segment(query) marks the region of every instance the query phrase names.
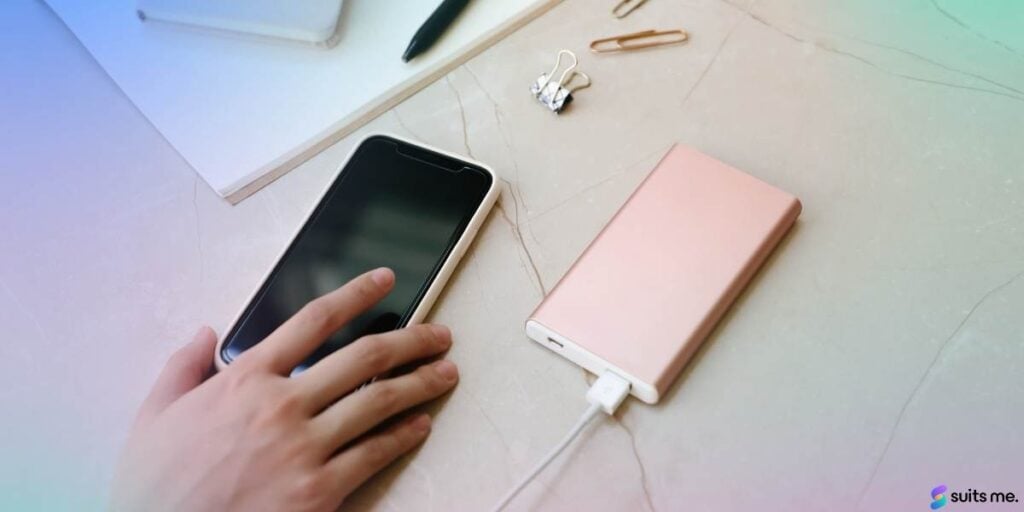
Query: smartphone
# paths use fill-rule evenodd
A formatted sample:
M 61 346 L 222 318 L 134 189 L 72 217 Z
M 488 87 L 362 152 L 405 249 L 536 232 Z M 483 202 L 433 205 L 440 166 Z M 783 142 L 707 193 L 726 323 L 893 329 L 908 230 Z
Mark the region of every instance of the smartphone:
M 276 263 L 248 301 L 216 349 L 216 364 L 220 370 L 265 338 L 311 300 L 333 290 L 366 271 L 382 266 L 391 268 L 396 276 L 394 288 L 386 298 L 342 328 L 293 371 L 293 375 L 303 371 L 324 357 L 366 335 L 392 330 L 422 321 L 499 195 L 496 174 L 484 164 L 390 135 L 372 135 L 358 144 Z
M 798 217 L 802 207 L 798 198 L 691 148 L 679 145 L 671 149 L 536 309 L 526 324 L 526 334 L 534 341 L 598 375 L 610 370 L 631 382 L 631 394 L 647 403 L 656 403 Z

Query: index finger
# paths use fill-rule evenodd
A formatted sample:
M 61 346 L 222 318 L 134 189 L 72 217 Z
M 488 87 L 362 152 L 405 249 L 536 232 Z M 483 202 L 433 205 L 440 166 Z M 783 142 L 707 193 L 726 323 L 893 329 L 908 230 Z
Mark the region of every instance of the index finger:
M 250 359 L 269 367 L 273 372 L 286 375 L 310 355 L 333 333 L 384 298 L 394 285 L 395 275 L 389 268 L 378 268 L 355 278 L 336 290 L 311 301 L 261 342 L 251 349 Z

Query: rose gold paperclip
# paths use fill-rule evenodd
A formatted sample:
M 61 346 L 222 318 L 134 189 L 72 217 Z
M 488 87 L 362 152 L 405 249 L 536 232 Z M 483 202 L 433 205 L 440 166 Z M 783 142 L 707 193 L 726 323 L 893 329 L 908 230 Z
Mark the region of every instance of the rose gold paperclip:
M 648 48 L 682 43 L 688 40 L 688 33 L 681 29 L 665 31 L 650 30 L 595 40 L 590 45 L 591 51 L 595 53 L 609 53 L 630 51 Z
M 612 13 L 616 18 L 622 19 L 644 4 L 648 0 L 622 0 L 612 9 Z

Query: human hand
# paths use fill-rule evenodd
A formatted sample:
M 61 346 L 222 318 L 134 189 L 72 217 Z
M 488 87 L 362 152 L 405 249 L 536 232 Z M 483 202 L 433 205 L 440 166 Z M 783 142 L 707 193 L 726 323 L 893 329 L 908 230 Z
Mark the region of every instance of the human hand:
M 294 378 L 288 373 L 318 347 L 331 334 L 384 297 L 394 285 L 394 274 L 386 268 L 365 273 L 331 293 L 312 301 L 259 344 L 242 354 L 225 370 L 207 379 L 214 353 L 215 335 L 208 327 L 197 333 L 195 340 L 172 356 L 140 410 L 115 475 L 111 506 L 114 511 L 153 511 L 258 510 L 333 511 L 365 480 L 426 439 L 432 422 L 426 414 L 417 415 L 379 431 L 374 428 L 389 418 L 413 406 L 434 399 L 451 389 L 459 378 L 456 366 L 444 360 L 420 366 L 409 374 L 381 380 L 356 390 L 363 383 L 393 368 L 444 352 L 452 344 L 449 330 L 439 325 L 420 325 L 362 338 L 325 358 Z

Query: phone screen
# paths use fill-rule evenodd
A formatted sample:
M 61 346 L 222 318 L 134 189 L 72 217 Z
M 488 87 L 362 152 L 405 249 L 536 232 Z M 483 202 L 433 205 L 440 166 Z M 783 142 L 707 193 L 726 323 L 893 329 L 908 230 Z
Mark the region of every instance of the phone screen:
M 311 300 L 329 292 L 368 270 L 384 266 L 391 268 L 396 276 L 394 288 L 386 298 L 337 332 L 293 373 L 301 372 L 325 356 L 365 335 L 404 327 L 487 194 L 493 179 L 490 173 L 471 164 L 384 136 L 374 136 L 361 144 L 225 339 L 221 355 L 226 363 L 258 343 Z

